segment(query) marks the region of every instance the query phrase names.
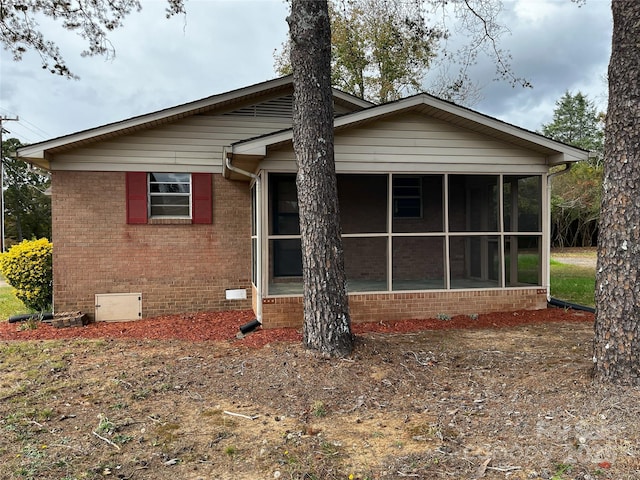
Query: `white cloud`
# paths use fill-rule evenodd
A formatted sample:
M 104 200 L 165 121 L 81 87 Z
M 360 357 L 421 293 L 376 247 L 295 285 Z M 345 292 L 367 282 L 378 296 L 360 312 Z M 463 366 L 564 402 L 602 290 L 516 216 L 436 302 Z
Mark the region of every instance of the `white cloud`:
M 187 2 L 188 15 L 165 19 L 165 1 L 143 1 L 143 12 L 131 14 L 125 21 L 124 27 L 113 32 L 110 39 L 116 52 L 115 58 L 108 60 L 101 57 L 80 57 L 84 47 L 83 40 L 46 19 L 40 21 L 43 31 L 58 43 L 68 65 L 81 80 L 68 80 L 41 70 L 39 56 L 29 52 L 22 62 L 13 62 L 7 51 L 0 52 L 1 69 L 0 88 L 0 114 L 21 116 L 21 122 L 13 122 L 11 132 L 24 141 L 34 142 L 79 131 L 190 101 L 273 78 L 273 51 L 286 40 L 288 27 L 286 23 L 287 5 L 279 0 L 191 1 Z M 45 130 L 46 135 L 30 130 L 26 122 Z
M 510 26 L 511 36 L 502 40 L 512 55 L 512 65 L 515 72 L 529 80 L 534 87 L 529 89 L 513 88 L 503 83 L 492 82 L 484 91 L 485 98 L 477 107 L 487 113 L 535 131 L 551 119 L 555 102 L 567 91 L 575 92 L 581 91 L 598 104 L 601 109 L 605 109 L 606 86 L 602 79 L 606 72 L 610 51 L 611 27 L 610 3 L 603 0 L 589 0 L 582 8 L 567 0 L 519 0 L 505 3 L 504 22 Z M 488 78 L 486 69 L 481 74 Z
M 110 38 L 117 52 L 114 59 L 79 57 L 83 48 L 82 39 L 45 20 L 41 22 L 43 28 L 59 45 L 70 68 L 82 78 L 78 82 L 54 76 L 41 69 L 37 54 L 27 54 L 23 62 L 13 62 L 6 51 L 0 52 L 0 115 L 21 116 L 21 121 L 7 124 L 12 133 L 25 141 L 34 142 L 109 123 L 260 82 L 274 77 L 273 53 L 286 39 L 288 6 L 283 0 L 191 0 L 187 2 L 187 16 L 165 19 L 164 0 L 145 0 L 141 13 L 134 13 L 126 19 L 124 28 L 114 32 Z M 472 71 L 482 85 L 484 100 L 473 108 L 534 131 L 551 118 L 555 102 L 566 90 L 581 91 L 594 100 L 603 98 L 606 90 L 603 80 L 609 55 L 611 28 L 609 1 L 589 0 L 581 9 L 568 0 L 507 0 L 501 20 L 510 28 L 512 34 L 503 38 L 503 47 L 511 51 L 513 71 L 533 82 L 534 89 L 513 88 L 502 82 L 494 82 L 495 70 L 491 63 L 484 61 Z

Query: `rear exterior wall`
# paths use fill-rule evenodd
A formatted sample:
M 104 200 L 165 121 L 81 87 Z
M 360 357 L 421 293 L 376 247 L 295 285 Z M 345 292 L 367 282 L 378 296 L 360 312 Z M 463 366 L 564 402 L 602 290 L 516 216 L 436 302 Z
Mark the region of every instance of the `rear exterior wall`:
M 94 295 L 98 293 L 142 293 L 143 317 L 185 312 L 214 311 L 251 308 L 250 283 L 250 195 L 247 183 L 228 181 L 218 174 L 213 174 L 213 223 L 209 225 L 128 225 L 126 219 L 125 172 L 52 171 L 52 224 L 53 232 L 54 308 L 56 312 L 80 310 L 93 320 L 95 307 Z M 225 289 L 241 289 L 248 290 L 248 300 L 225 300 Z

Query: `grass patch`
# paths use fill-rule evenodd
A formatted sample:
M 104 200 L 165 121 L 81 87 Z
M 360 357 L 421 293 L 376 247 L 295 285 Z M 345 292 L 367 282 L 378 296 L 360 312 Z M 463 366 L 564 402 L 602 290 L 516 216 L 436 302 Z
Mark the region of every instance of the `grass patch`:
M 30 313 L 29 309 L 27 309 L 21 301 L 17 299 L 13 293 L 13 287 L 8 286 L 6 287 L 0 287 L 0 320 L 5 320 L 14 315 L 26 313 Z
M 550 279 L 551 295 L 558 299 L 582 305 L 594 307 L 595 303 L 594 295 L 595 293 L 595 268 L 585 267 L 561 263 L 551 259 L 550 266 Z

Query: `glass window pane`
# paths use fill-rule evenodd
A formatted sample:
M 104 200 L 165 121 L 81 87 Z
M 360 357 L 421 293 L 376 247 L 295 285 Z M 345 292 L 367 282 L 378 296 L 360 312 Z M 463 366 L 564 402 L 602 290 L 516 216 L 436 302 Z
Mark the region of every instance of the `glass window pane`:
M 505 231 L 518 232 L 541 232 L 541 198 L 542 194 L 541 187 L 541 176 L 535 175 L 533 176 L 505 176 L 503 196 L 504 202 L 504 227 Z
M 150 198 L 150 202 L 152 206 L 160 206 L 164 205 L 169 206 L 189 206 L 189 202 L 190 198 L 188 195 L 174 195 L 160 196 L 152 195 Z
M 400 233 L 415 233 L 438 232 L 444 231 L 443 212 L 443 175 L 426 175 L 416 176 L 394 175 L 392 180 L 394 193 L 393 204 L 394 211 L 393 218 L 393 232 Z M 413 182 L 414 188 L 406 183 Z M 405 193 L 405 197 L 399 196 L 400 193 Z M 416 195 L 411 198 L 410 193 L 414 193 Z
M 302 294 L 302 263 L 301 244 L 300 239 L 269 240 L 269 289 L 268 294 L 273 295 Z
M 269 174 L 269 196 L 270 234 L 275 235 L 295 235 L 300 234 L 297 195 L 295 174 Z
M 169 193 L 167 194 L 176 193 L 190 193 L 190 184 L 162 183 L 152 183 L 149 187 L 151 193 Z
M 388 175 L 373 175 L 339 174 L 337 178 L 337 182 L 342 232 L 347 234 L 360 233 L 383 233 L 387 231 Z
M 344 259 L 349 292 L 364 291 L 387 291 L 387 237 L 358 238 L 348 237 L 343 239 Z
M 449 227 L 451 232 L 485 232 L 498 231 L 498 176 L 474 175 L 449 175 Z
M 150 182 L 173 183 L 190 183 L 190 173 L 150 173 L 149 178 Z
M 444 237 L 395 237 L 393 241 L 393 269 L 392 290 L 418 290 L 441 289 L 445 287 L 444 262 Z
M 541 280 L 542 276 L 541 269 L 541 236 L 511 236 L 505 238 L 505 274 L 506 286 L 512 286 L 541 285 Z
M 151 217 L 172 217 L 189 218 L 190 214 L 190 202 L 191 204 L 190 187 L 191 175 L 187 173 L 148 173 L 149 182 L 148 186 L 149 190 L 149 211 Z
M 153 217 L 157 216 L 176 217 L 189 217 L 189 206 L 182 206 L 160 205 L 151 205 L 151 216 Z
M 495 288 L 500 286 L 500 259 L 499 236 L 462 236 L 450 238 L 450 273 L 452 289 L 483 288 Z

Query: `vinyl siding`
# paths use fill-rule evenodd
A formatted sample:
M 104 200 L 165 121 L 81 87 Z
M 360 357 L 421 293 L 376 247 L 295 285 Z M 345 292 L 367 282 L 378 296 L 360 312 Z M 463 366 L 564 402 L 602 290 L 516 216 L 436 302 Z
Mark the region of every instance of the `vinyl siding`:
M 548 169 L 546 158 L 541 154 L 495 139 L 472 132 L 439 120 L 417 114 L 411 114 L 380 120 L 370 125 L 337 131 L 335 138 L 336 171 L 341 172 L 383 172 L 387 171 L 402 172 L 446 172 L 507 173 L 546 173 Z M 270 170 L 291 170 L 295 158 L 291 146 L 270 151 L 261 167 Z
M 237 141 L 262 135 L 291 127 L 290 121 L 285 118 L 267 118 L 197 115 L 176 122 L 172 124 L 102 142 L 56 155 L 52 166 L 52 170 L 134 171 L 148 171 L 151 165 L 155 171 L 199 171 L 215 173 L 222 173 L 222 157 L 223 147 Z

